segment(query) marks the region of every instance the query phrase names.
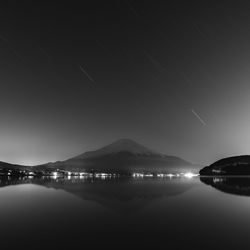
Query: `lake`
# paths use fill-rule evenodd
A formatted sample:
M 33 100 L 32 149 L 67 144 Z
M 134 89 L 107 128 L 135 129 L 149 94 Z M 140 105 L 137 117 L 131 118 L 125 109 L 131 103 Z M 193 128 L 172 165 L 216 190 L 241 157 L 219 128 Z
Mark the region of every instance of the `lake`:
M 0 178 L 0 232 L 1 246 L 15 247 L 51 249 L 72 249 L 76 248 L 95 249 L 105 248 L 110 249 L 245 249 L 250 249 L 250 178 L 229 178 L 225 177 L 201 178 L 128 178 L 106 179 L 76 178 L 9 178 Z

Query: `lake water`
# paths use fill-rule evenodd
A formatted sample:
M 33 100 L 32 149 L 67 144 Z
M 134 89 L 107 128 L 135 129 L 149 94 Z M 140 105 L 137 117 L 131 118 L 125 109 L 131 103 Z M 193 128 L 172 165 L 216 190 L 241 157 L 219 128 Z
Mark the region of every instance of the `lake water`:
M 194 178 L 158 178 L 138 179 L 130 178 L 108 179 L 91 179 L 69 178 L 55 179 L 51 178 L 31 179 L 16 179 L 6 178 L 0 179 L 0 241 L 1 246 L 30 248 L 35 249 L 60 249 L 64 248 L 69 249 L 158 249 L 250 249 L 250 190 L 250 178 L 202 178 L 196 177 Z

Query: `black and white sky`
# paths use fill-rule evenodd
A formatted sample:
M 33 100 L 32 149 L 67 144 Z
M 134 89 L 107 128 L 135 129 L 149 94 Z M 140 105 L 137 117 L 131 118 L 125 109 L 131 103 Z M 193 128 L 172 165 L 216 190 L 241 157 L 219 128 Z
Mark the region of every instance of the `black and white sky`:
M 250 1 L 165 1 L 113 0 L 99 1 L 95 0 L 71 1 L 12 1 L 1 2 L 0 7 L 0 160 L 19 164 L 37 164 L 50 161 L 63 160 L 88 150 L 93 150 L 120 138 L 131 138 L 160 152 L 178 156 L 195 163 L 208 164 L 222 157 L 238 154 L 250 154 Z

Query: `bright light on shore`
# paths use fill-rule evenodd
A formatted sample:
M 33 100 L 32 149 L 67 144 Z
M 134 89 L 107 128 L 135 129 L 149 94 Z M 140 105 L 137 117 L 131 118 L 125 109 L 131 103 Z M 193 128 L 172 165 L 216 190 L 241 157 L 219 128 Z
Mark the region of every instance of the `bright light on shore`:
M 185 172 L 184 177 L 188 178 L 192 178 L 199 175 L 195 174 L 194 174 L 190 172 L 187 173 L 186 174 Z
M 167 174 L 167 177 L 171 178 L 175 176 L 174 174 Z

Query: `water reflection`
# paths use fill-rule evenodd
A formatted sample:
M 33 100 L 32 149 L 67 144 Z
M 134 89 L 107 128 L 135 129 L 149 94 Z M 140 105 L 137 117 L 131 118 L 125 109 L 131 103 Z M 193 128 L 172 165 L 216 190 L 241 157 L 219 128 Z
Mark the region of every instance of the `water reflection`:
M 250 228 L 250 198 L 239 196 L 230 196 L 209 187 L 200 182 L 199 178 L 145 178 L 141 179 L 125 178 L 103 179 L 71 177 L 60 178 L 48 177 L 38 178 L 34 176 L 33 178 L 12 178 L 8 177 L 0 179 L 0 237 L 2 249 L 10 249 L 10 244 L 14 246 L 13 249 L 17 249 L 21 246 L 30 246 L 36 250 L 38 245 L 43 249 L 100 249 L 104 248 L 111 249 L 192 249 L 250 249 L 250 240 L 248 236 Z M 213 182 L 219 185 L 224 181 L 216 177 Z M 4 242 L 8 245 L 3 247 Z
M 223 192 L 237 195 L 250 196 L 250 177 L 232 177 L 219 176 L 215 177 L 200 177 L 201 182 L 202 182 L 215 188 Z
M 8 176 L 0 179 L 0 187 L 23 184 L 34 184 L 65 191 L 75 195 L 84 200 L 94 201 L 106 207 L 118 210 L 124 211 L 124 206 L 128 207 L 125 212 L 129 212 L 140 209 L 154 200 L 164 197 L 180 195 L 194 186 L 195 182 L 183 177 L 181 182 L 179 178 L 171 178 L 167 179 L 157 178 L 146 178 L 142 179 L 126 178 L 89 178 L 82 176 L 76 177 L 72 176 L 68 177 L 61 177 L 57 178 L 53 176 L 36 177 L 32 176 L 32 178 L 26 177 L 13 178 Z

